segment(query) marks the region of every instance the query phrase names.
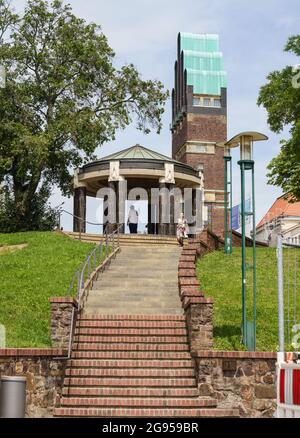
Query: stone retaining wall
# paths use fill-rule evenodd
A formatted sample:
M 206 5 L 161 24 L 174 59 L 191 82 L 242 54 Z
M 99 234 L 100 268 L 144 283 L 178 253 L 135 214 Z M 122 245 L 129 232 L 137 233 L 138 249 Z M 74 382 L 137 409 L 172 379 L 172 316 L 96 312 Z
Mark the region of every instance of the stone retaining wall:
M 185 313 L 187 323 L 189 343 L 191 352 L 200 349 L 210 349 L 213 345 L 213 299 L 204 297 L 204 292 L 200 290 L 200 284 L 196 274 L 195 265 L 196 259 L 201 253 L 209 250 L 208 246 L 200 240 L 194 239 L 190 239 L 187 245 L 183 249 L 179 260 L 178 271 L 178 277 L 179 293 Z
M 0 376 L 25 376 L 27 380 L 26 385 L 26 417 L 36 418 L 47 417 L 52 417 L 54 408 L 57 400 L 60 396 L 62 387 L 66 362 L 64 358 L 68 352 L 61 349 L 15 349 L 0 349 Z
M 268 352 L 228 352 L 203 350 L 201 351 L 193 352 L 197 379 L 200 394 L 204 396 L 212 396 L 218 399 L 218 407 L 223 408 L 238 408 L 240 412 L 240 417 L 273 417 L 276 409 L 276 386 L 275 382 L 276 374 L 276 353 Z
M 50 319 L 51 319 L 50 326 L 51 339 L 52 347 L 56 348 L 60 348 L 67 349 L 69 345 L 71 327 L 72 319 L 72 315 L 73 309 L 76 313 L 77 309 L 77 302 L 74 298 L 70 297 L 51 297 L 49 300 L 51 304 L 51 308 Z

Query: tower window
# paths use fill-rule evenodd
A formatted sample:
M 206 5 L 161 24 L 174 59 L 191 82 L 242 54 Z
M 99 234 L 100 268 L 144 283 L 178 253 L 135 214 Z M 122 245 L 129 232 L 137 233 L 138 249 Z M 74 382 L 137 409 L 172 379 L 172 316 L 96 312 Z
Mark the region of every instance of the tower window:
M 196 106 L 209 107 L 213 107 L 220 108 L 221 106 L 221 100 L 219 97 L 207 96 L 208 97 L 194 95 L 193 98 L 193 105 Z

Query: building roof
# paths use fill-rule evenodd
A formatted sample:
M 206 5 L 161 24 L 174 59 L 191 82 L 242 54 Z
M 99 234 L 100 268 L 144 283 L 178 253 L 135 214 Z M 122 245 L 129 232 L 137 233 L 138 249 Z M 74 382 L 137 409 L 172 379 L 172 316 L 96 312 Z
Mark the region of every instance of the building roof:
M 192 85 L 194 94 L 221 95 L 221 88 L 226 88 L 227 84 L 227 76 L 223 66 L 223 54 L 219 50 L 219 36 L 214 34 L 195 34 L 183 32 L 180 32 L 179 37 L 179 50 L 183 52 L 183 68 L 187 73 L 187 85 Z
M 171 162 L 182 164 L 178 161 L 174 160 L 170 157 L 166 156 L 137 144 L 133 146 L 115 153 L 104 157 L 99 160 L 100 161 L 124 160 L 132 159 L 155 160 Z
M 276 200 L 268 211 L 256 227 L 258 228 L 268 222 L 269 222 L 278 217 L 300 217 L 300 202 L 291 202 L 291 198 L 285 194 L 280 197 L 276 199 Z

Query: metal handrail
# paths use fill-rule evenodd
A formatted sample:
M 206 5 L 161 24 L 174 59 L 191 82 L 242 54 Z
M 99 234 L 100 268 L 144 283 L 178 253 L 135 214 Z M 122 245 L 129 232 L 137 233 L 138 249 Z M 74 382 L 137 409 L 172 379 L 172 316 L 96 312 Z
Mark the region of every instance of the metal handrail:
M 109 234 L 106 231 L 105 236 L 95 248 L 88 254 L 81 267 L 81 268 L 76 271 L 71 282 L 68 292 L 68 296 L 70 296 L 76 283 L 77 285 L 77 291 L 76 295 L 77 307 L 72 309 L 71 325 L 69 337 L 68 350 L 68 354 L 67 359 L 70 359 L 71 355 L 74 332 L 78 314 L 83 306 L 83 302 L 86 294 L 90 291 L 94 280 L 98 277 L 99 272 L 103 272 L 105 267 L 111 258 L 115 256 L 120 246 L 119 231 L 123 224 L 117 224 L 116 230 Z M 99 254 L 99 263 L 97 263 L 97 254 Z M 105 256 L 104 261 L 102 258 L 105 250 Z
M 59 212 L 59 227 L 60 229 L 61 219 L 61 213 L 63 212 L 79 220 L 79 239 L 81 242 L 81 236 L 83 232 L 83 223 L 95 226 L 102 226 L 103 228 L 103 234 L 107 233 L 106 232 L 104 227 L 108 225 L 109 224 L 108 222 L 104 223 L 98 223 L 92 222 L 82 218 L 83 217 L 78 216 L 73 213 L 71 213 L 68 211 L 64 209 L 60 209 Z
M 106 225 L 103 223 L 96 223 L 88 221 L 85 219 L 84 219 L 81 217 L 67 211 L 67 210 L 62 209 L 58 212 L 61 213 L 63 212 L 66 213 L 71 216 L 72 216 L 77 219 L 78 219 L 82 222 L 84 222 L 90 225 Z

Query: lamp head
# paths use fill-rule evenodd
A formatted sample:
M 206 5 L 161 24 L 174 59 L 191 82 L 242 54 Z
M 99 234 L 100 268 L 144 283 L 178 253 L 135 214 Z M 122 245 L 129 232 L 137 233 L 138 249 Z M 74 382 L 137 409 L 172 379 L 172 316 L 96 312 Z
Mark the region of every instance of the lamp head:
M 235 136 L 224 144 L 224 147 L 232 148 L 240 146 L 240 160 L 253 160 L 253 143 L 256 141 L 261 141 L 268 140 L 267 136 L 258 132 L 252 131 L 247 132 L 243 132 Z

